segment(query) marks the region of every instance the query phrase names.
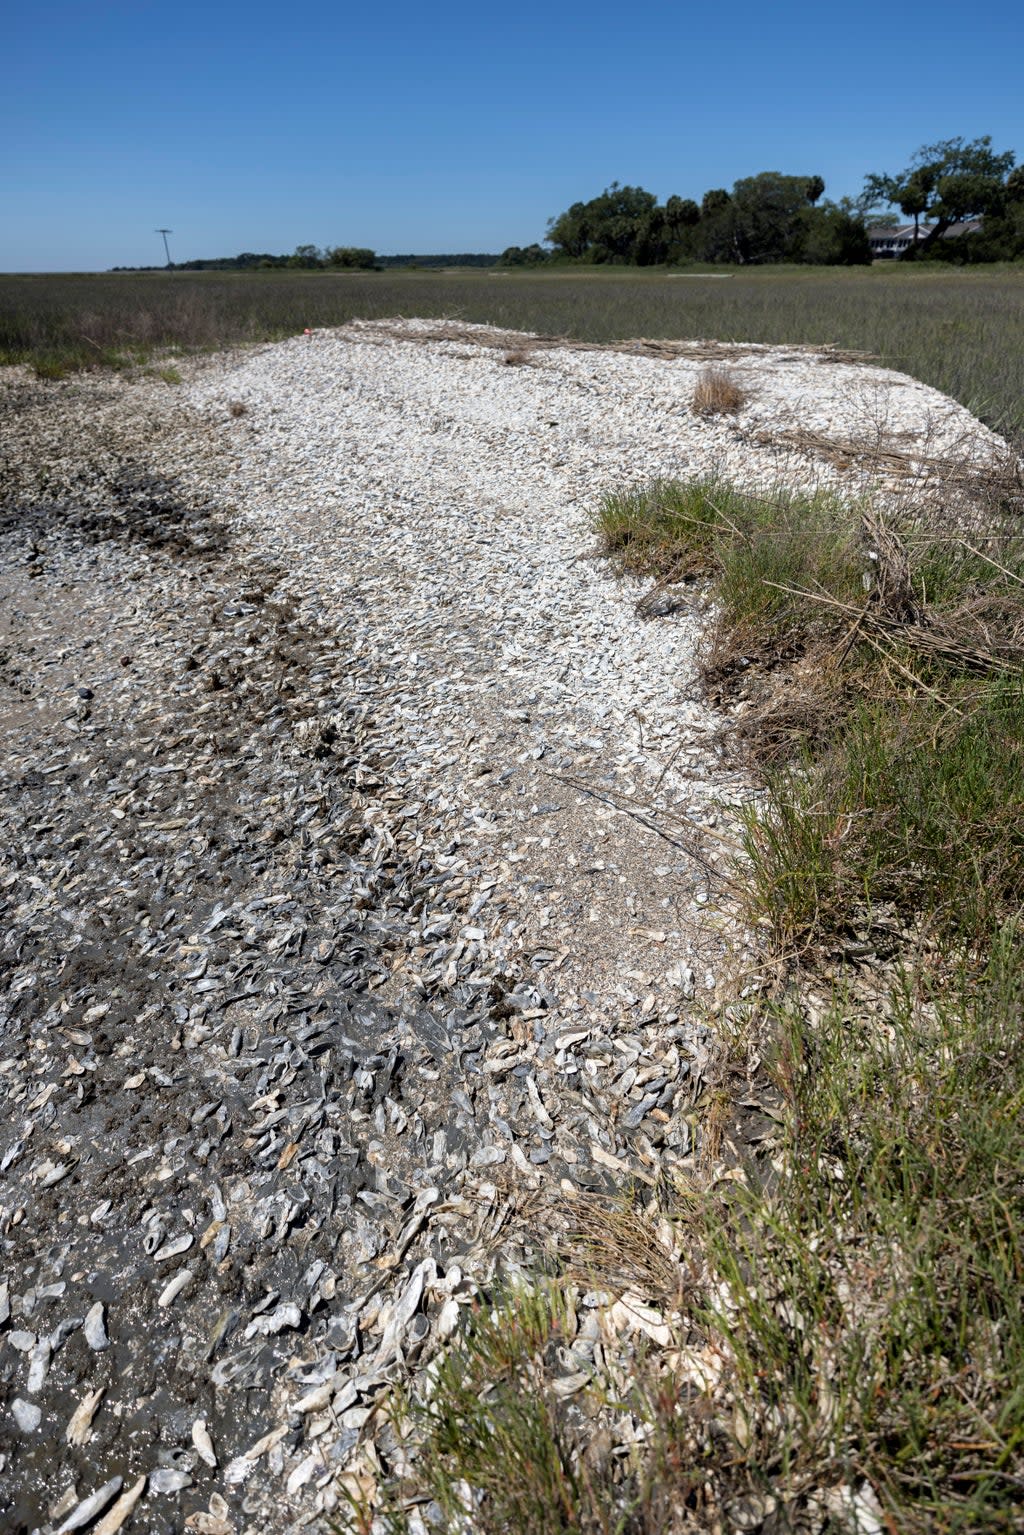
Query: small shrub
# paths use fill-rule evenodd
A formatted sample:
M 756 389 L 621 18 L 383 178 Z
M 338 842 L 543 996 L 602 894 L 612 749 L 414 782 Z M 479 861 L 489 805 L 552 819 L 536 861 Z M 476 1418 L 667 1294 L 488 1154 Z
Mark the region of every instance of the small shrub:
M 235 418 L 239 418 L 243 416 L 247 413 L 247 405 L 243 402 L 238 400 L 234 400 L 229 403 L 228 408 L 229 415 Z

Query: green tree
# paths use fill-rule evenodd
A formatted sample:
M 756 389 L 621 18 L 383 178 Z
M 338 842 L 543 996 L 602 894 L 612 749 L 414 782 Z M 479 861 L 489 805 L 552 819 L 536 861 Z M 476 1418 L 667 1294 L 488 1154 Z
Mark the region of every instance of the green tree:
M 861 218 L 853 212 L 832 203 L 826 203 L 819 207 L 809 206 L 800 215 L 799 237 L 794 253 L 804 264 L 852 266 L 870 264 L 872 255 L 866 228 Z
M 701 218 L 707 218 L 722 211 L 731 201 L 729 192 L 723 188 L 706 190 L 701 205 Z
M 700 207 L 694 200 L 673 195 L 668 198 L 664 206 L 663 231 L 665 246 L 665 259 L 670 262 L 686 261 L 694 256 L 696 247 L 695 232 L 700 221 L 701 213 Z
M 614 181 L 605 191 L 585 204 L 577 203 L 549 223 L 546 238 L 560 254 L 597 263 L 649 264 L 664 259 L 663 211 L 659 209 L 655 195 L 639 187 L 623 186 Z
M 866 210 L 883 204 L 901 209 L 905 216 L 914 217 L 916 233 L 922 216 L 932 224 L 924 239 L 907 253 L 913 256 L 928 255 L 954 223 L 999 213 L 1004 205 L 1007 179 L 1015 163 L 1014 152 L 995 153 L 989 135 L 968 142 L 959 137 L 920 147 L 905 170 L 896 174 L 872 173 L 866 178 L 862 202 Z
M 376 264 L 376 254 L 371 248 L 345 247 L 338 246 L 326 251 L 326 263 L 333 267 L 345 269 L 373 269 Z
M 527 247 L 512 246 L 506 249 L 499 259 L 499 264 L 503 266 L 515 266 L 532 267 L 540 265 L 552 258 L 538 243 L 534 243 Z
M 825 189 L 825 182 L 821 177 L 816 175 L 808 179 L 806 186 L 805 193 L 807 201 L 812 205 L 816 204 L 824 193 Z
M 288 258 L 288 267 L 312 269 L 318 268 L 323 265 L 323 259 L 320 250 L 314 245 L 306 244 L 297 246 L 292 256 Z
M 581 202 L 576 202 L 566 211 L 549 222 L 545 239 L 555 247 L 557 253 L 575 259 L 580 259 L 586 254 L 590 243 L 590 230 L 587 218 L 587 205 Z
M 972 263 L 995 261 L 1017 261 L 1024 258 L 1024 165 L 1011 172 L 1004 185 L 1002 204 L 997 210 L 986 216 L 980 231 L 943 241 L 933 252 L 933 256 L 955 262 Z
M 733 241 L 736 259 L 742 263 L 769 263 L 798 258 L 801 232 L 800 216 L 808 208 L 810 183 L 807 177 L 784 175 L 776 171 L 765 171 L 755 176 L 738 180 L 734 185 L 732 197 L 733 225 Z

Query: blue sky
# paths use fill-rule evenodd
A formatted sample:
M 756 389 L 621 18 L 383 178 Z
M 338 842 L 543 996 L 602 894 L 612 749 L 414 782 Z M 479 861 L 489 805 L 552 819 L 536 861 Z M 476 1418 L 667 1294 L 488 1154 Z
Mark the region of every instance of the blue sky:
M 157 226 L 169 225 L 176 260 L 257 250 L 288 252 L 300 243 L 366 245 L 382 253 L 491 250 L 542 239 L 548 218 L 616 180 L 689 197 L 764 169 L 823 175 L 830 197 L 856 193 L 869 170 L 898 170 L 922 142 L 987 133 L 1024 159 L 1023 12 L 1015 0 L 968 7 L 945 0 L 864 0 L 830 15 L 820 3 L 767 4 L 744 0 L 663 3 L 403 0 L 269 5 L 260 0 L 81 0 L 8 0 L 0 123 L 0 270 L 94 270 L 163 260 Z

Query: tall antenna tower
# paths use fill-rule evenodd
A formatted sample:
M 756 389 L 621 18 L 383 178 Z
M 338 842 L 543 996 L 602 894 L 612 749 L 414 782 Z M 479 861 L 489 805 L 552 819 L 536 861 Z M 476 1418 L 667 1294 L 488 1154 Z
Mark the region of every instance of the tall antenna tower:
M 167 237 L 173 230 L 165 228 L 159 228 L 154 231 L 162 236 L 165 248 L 166 264 L 169 269 L 171 262 Z

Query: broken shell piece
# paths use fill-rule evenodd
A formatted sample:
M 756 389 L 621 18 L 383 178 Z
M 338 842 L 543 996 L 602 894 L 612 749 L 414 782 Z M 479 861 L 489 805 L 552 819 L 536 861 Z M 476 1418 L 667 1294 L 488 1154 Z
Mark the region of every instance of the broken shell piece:
M 92 1435 L 91 1425 L 105 1390 L 104 1386 L 86 1394 L 71 1417 L 65 1432 L 66 1443 L 79 1448 L 87 1443 Z
M 85 1526 L 100 1513 L 120 1490 L 122 1485 L 122 1477 L 116 1476 L 77 1504 L 66 1520 L 59 1527 L 55 1535 L 66 1535 Z
M 207 1512 L 197 1511 L 189 1516 L 185 1522 L 185 1530 L 196 1531 L 198 1535 L 233 1535 L 235 1527 L 230 1521 Z
M 192 1426 L 192 1442 L 201 1458 L 209 1467 L 216 1469 L 218 1463 L 213 1444 L 204 1419 L 197 1419 Z
M 246 1328 L 244 1335 L 247 1340 L 255 1336 L 277 1334 L 285 1328 L 298 1328 L 301 1324 L 301 1310 L 293 1301 L 279 1304 L 271 1314 L 256 1317 Z
M 153 1262 L 162 1262 L 179 1255 L 188 1250 L 194 1244 L 194 1235 L 186 1233 L 161 1246 L 153 1255 Z
M 189 1473 L 168 1467 L 161 1467 L 151 1473 L 149 1480 L 150 1491 L 158 1494 L 169 1495 L 180 1491 L 192 1485 L 193 1479 Z
M 104 1306 L 101 1301 L 97 1301 L 90 1309 L 86 1315 L 82 1330 L 89 1346 L 94 1352 L 101 1352 L 109 1348 L 109 1340 L 105 1329 Z
M 94 1528 L 90 1535 L 116 1535 L 142 1496 L 146 1488 L 148 1478 L 144 1475 L 122 1494 Z
M 178 1271 L 164 1288 L 158 1298 L 158 1305 L 163 1308 L 169 1307 L 190 1281 L 192 1277 L 192 1270 L 186 1268 Z
M 30 1355 L 30 1365 L 26 1388 L 29 1394 L 34 1394 L 42 1388 L 47 1376 L 52 1355 L 52 1347 L 48 1339 L 39 1339 L 32 1349 Z
M 42 1414 L 41 1409 L 35 1404 L 27 1402 L 20 1398 L 14 1398 L 10 1405 L 10 1411 L 20 1432 L 26 1434 L 34 1432 L 39 1426 Z

